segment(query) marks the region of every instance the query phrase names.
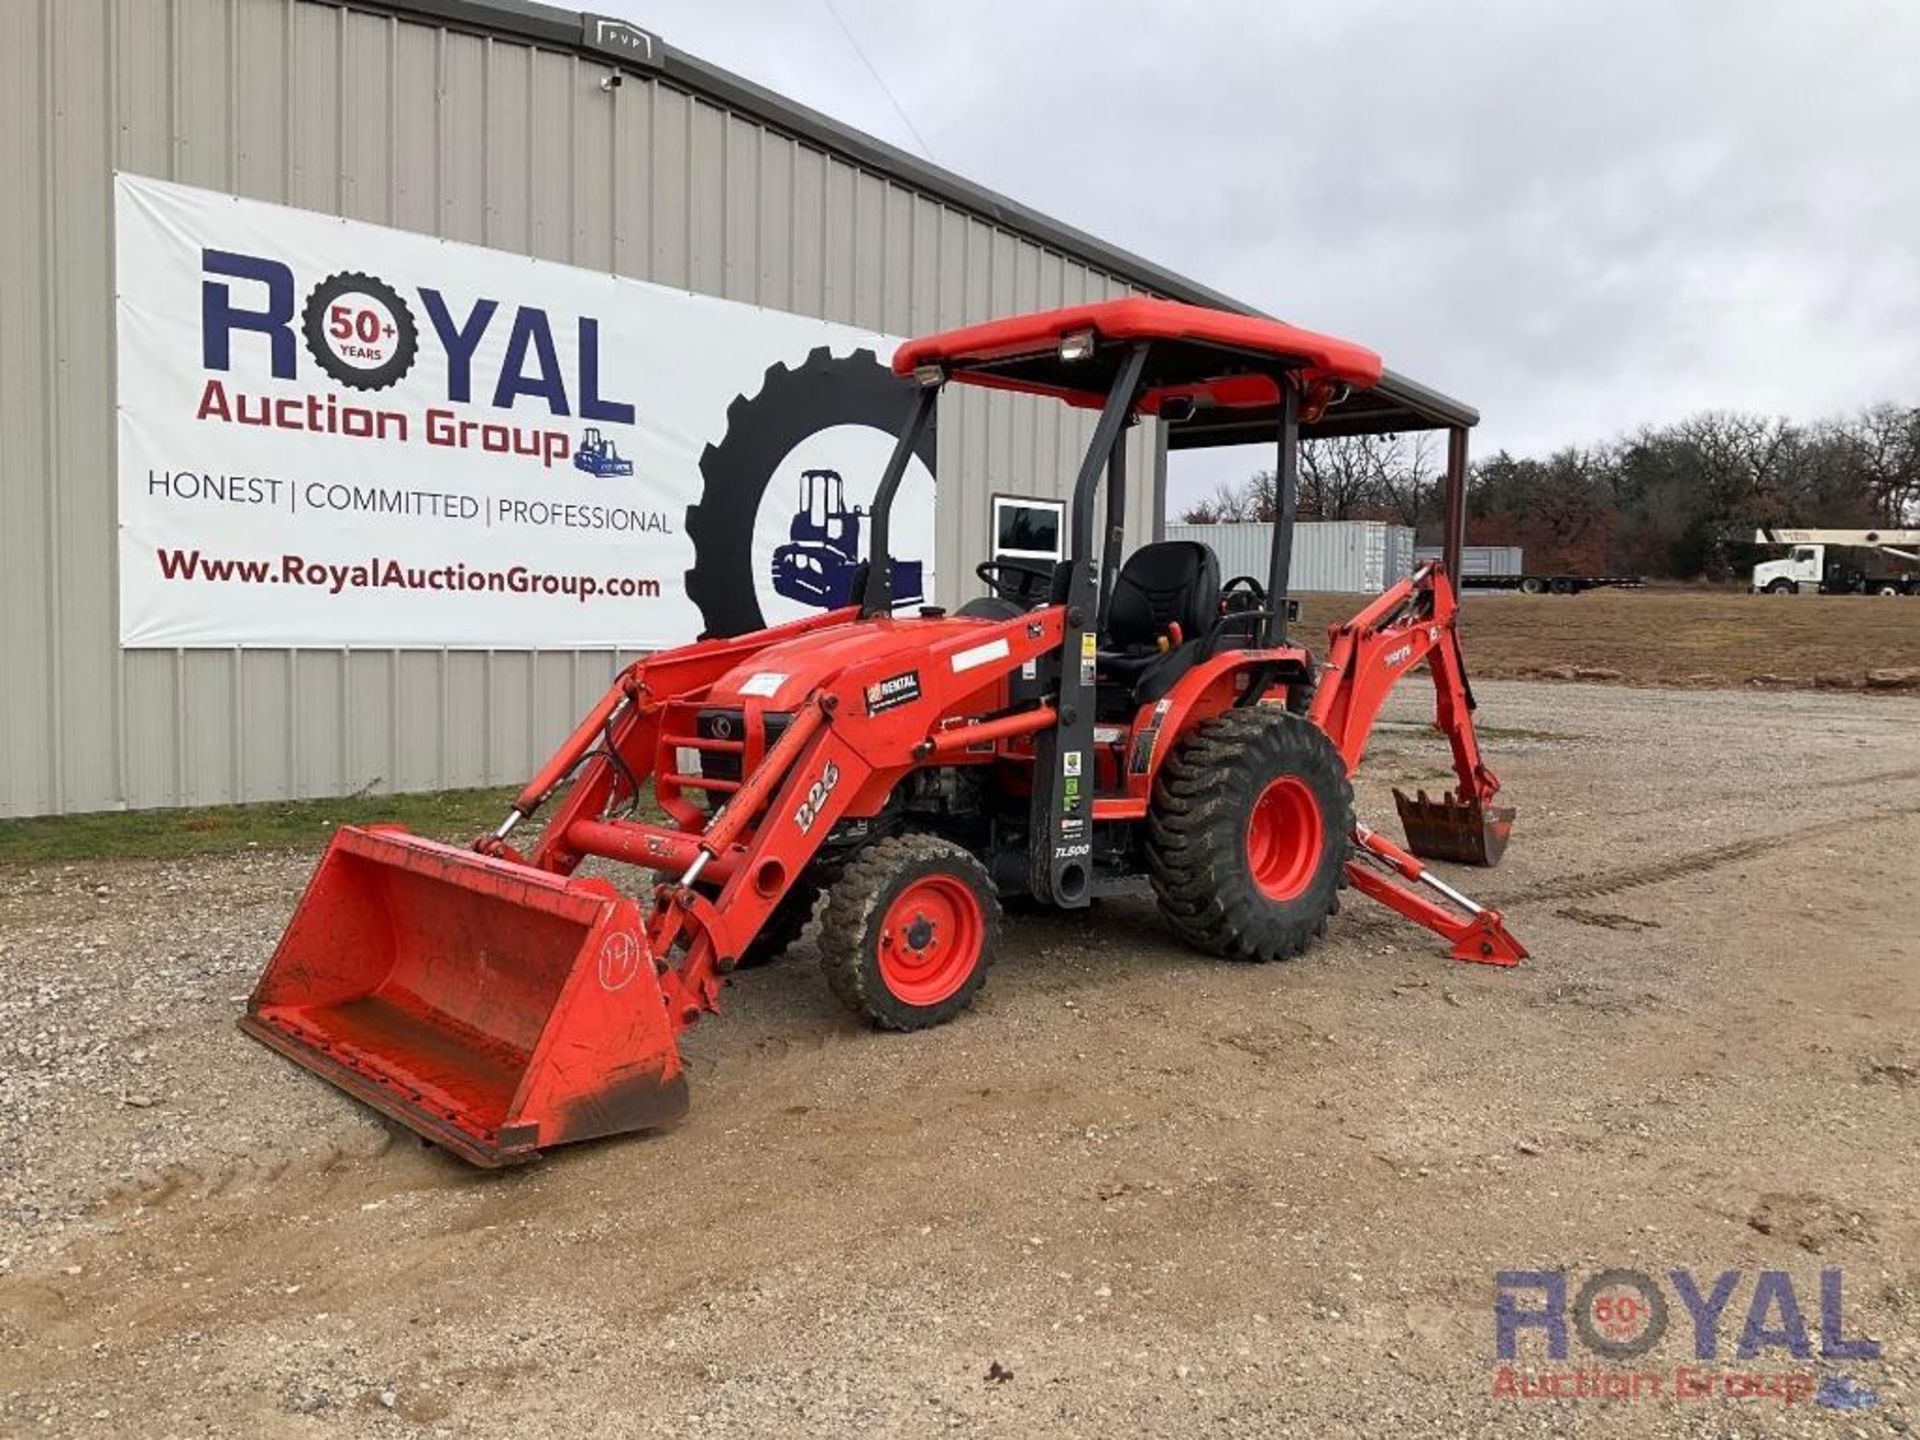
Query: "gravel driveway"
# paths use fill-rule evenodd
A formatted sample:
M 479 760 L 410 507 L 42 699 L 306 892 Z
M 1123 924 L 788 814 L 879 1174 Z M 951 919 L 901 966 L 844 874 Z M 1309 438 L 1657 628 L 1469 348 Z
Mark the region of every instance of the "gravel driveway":
M 1485 744 L 1521 812 L 1506 864 L 1452 878 L 1502 906 L 1535 958 L 1518 972 L 1454 965 L 1431 937 L 1356 898 L 1304 960 L 1262 968 L 1212 961 L 1180 949 L 1144 902 L 1015 921 L 979 1005 L 951 1027 L 910 1037 L 864 1032 L 839 1011 L 804 955 L 742 977 L 723 1017 L 690 1036 L 693 1115 L 669 1133 L 580 1147 L 514 1173 L 482 1174 L 418 1143 L 237 1032 L 232 1022 L 313 861 L 284 855 L 0 871 L 0 1427 L 32 1433 L 1031 1435 L 1888 1434 L 1905 1431 L 1920 1373 L 1920 1238 L 1915 1185 L 1920 1145 L 1920 702 L 1839 694 L 1701 692 L 1493 682 L 1480 687 Z M 1762 1398 L 1531 1401 L 1496 1395 L 1496 1272 L 1740 1272 L 1709 1373 L 1844 1375 L 1878 1403 L 1848 1410 Z M 1393 827 L 1388 785 L 1439 782 L 1445 748 L 1398 699 L 1363 774 L 1362 817 Z M 1813 1334 L 1813 1356 L 1733 1354 L 1760 1270 L 1784 1272 Z M 1820 1272 L 1841 1272 L 1844 1334 L 1880 1342 L 1878 1361 L 1821 1360 Z M 1693 1364 L 1693 1326 L 1676 1301 L 1666 1337 L 1633 1370 Z M 1581 1348 L 1555 1363 L 1528 1331 L 1519 1370 L 1621 1370 Z

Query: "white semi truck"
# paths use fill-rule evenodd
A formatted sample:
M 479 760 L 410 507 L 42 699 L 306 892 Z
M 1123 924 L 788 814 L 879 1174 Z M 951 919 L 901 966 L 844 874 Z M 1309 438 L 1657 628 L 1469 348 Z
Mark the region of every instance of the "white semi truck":
M 1889 566 L 1887 560 L 1902 560 L 1920 566 L 1920 547 L 1920 536 L 1920 529 L 1855 530 L 1762 528 L 1755 532 L 1753 543 L 1788 547 L 1786 557 L 1761 562 L 1752 568 L 1752 593 L 1779 595 L 1806 593 L 1833 594 L 1920 595 L 1920 569 Z

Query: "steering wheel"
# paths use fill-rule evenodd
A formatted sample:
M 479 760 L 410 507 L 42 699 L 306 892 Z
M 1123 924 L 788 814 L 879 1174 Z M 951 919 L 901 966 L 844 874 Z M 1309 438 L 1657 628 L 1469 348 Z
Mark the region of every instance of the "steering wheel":
M 1054 566 L 1042 562 L 1013 559 L 989 559 L 976 565 L 975 574 L 999 598 L 1030 608 L 1050 591 L 1054 572 Z
M 1224 615 L 1264 608 L 1267 596 L 1265 588 L 1261 581 L 1252 575 L 1240 575 L 1228 580 L 1220 589 L 1220 612 Z

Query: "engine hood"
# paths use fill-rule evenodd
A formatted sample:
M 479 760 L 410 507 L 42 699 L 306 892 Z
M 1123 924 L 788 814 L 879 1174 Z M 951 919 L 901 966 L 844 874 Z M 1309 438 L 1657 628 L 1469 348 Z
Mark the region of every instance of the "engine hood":
M 1005 622 L 976 618 L 949 616 L 934 618 L 888 618 L 860 621 L 804 634 L 764 648 L 739 663 L 716 682 L 708 699 L 715 704 L 758 702 L 775 711 L 795 710 L 814 688 L 854 667 L 881 671 L 942 663 L 942 658 L 993 640 Z M 982 665 L 982 680 L 994 679 L 998 672 L 989 665 Z

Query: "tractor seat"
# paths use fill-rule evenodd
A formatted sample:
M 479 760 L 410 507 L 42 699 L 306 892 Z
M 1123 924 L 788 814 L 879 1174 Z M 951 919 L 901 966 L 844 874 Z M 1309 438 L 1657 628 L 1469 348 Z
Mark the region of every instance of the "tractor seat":
M 1210 547 L 1196 541 L 1163 541 L 1143 546 L 1126 560 L 1114 582 L 1105 632 L 1101 635 L 1096 659 L 1100 680 L 1124 689 L 1132 708 L 1159 698 L 1200 658 L 1201 642 L 1218 619 L 1220 591 L 1219 562 Z M 1177 624 L 1181 643 L 1161 648 Z

